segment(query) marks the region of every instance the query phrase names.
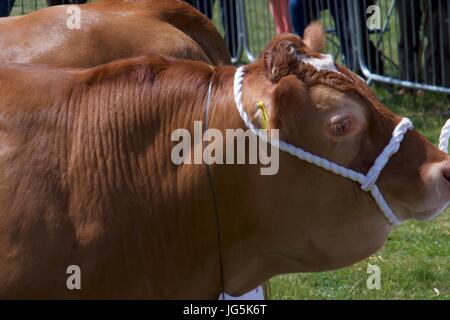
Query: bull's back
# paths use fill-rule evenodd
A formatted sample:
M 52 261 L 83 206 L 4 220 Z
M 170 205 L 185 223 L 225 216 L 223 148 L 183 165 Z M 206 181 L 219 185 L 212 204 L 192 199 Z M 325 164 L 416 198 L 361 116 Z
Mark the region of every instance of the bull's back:
M 122 4 L 105 2 L 82 5 L 79 28 L 68 28 L 68 21 L 73 23 L 73 13 L 66 13 L 67 6 L 59 6 L 46 8 L 25 16 L 0 19 L 0 61 L 7 62 L 41 64 L 49 64 L 59 66 L 82 67 L 88 67 L 106 63 L 122 58 L 137 56 L 149 53 L 157 53 L 173 57 L 204 61 L 209 63 L 218 61 L 211 61 L 203 48 L 187 34 L 171 24 L 173 21 L 162 21 L 158 10 L 165 10 L 165 8 L 150 8 L 126 3 Z M 214 48 L 214 43 L 209 46 Z

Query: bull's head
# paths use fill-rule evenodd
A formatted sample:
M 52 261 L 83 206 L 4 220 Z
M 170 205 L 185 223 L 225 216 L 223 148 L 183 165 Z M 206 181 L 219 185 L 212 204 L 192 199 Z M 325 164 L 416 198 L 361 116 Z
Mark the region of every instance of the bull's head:
M 381 104 L 363 80 L 344 67 L 337 65 L 320 53 L 324 43 L 324 34 L 320 25 L 311 25 L 305 32 L 305 39 L 289 34 L 277 36 L 268 46 L 260 59 L 253 64 L 246 67 L 242 98 L 243 105 L 255 125 L 262 126 L 263 118 L 253 110 L 257 101 L 264 101 L 270 118 L 269 127 L 280 129 L 280 138 L 313 154 L 365 175 L 390 140 L 394 130 L 402 118 L 392 112 Z M 317 271 L 333 269 L 351 264 L 372 254 L 382 246 L 391 228 L 391 224 L 383 215 L 373 198 L 356 183 L 285 153 L 281 152 L 279 173 L 273 177 L 254 176 L 246 198 L 256 209 L 258 230 L 270 240 L 258 245 L 255 260 L 246 266 L 248 274 L 264 264 L 266 275 L 297 271 Z M 410 219 L 430 220 L 448 206 L 450 199 L 450 157 L 435 147 L 417 131 L 408 130 L 398 151 L 391 157 L 378 178 L 377 184 L 387 202 L 401 222 Z M 235 276 L 230 288 L 243 288 L 238 282 L 252 277 Z M 247 290 L 257 283 L 248 283 Z M 250 235 L 246 241 L 253 239 Z

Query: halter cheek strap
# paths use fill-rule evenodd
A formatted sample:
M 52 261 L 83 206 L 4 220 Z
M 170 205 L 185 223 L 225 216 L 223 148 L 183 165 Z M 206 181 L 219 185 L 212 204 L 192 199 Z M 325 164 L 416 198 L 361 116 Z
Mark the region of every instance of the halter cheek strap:
M 388 162 L 391 156 L 397 152 L 406 132 L 413 127 L 412 123 L 408 118 L 403 118 L 396 127 L 393 132 L 392 137 L 389 143 L 379 155 L 366 175 L 344 167 L 321 157 L 312 154 L 300 148 L 290 144 L 282 140 L 276 141 L 268 140 L 267 135 L 262 131 L 257 129 L 254 125 L 246 112 L 242 103 L 243 80 L 245 75 L 245 68 L 241 67 L 237 69 L 234 79 L 234 96 L 237 109 L 246 126 L 256 135 L 260 138 L 283 151 L 288 153 L 302 160 L 359 183 L 363 191 L 370 192 L 375 201 L 386 218 L 391 224 L 396 225 L 400 224 L 401 220 L 397 217 L 384 198 L 376 183 L 381 172 Z M 449 124 L 449 136 L 450 134 L 450 122 Z

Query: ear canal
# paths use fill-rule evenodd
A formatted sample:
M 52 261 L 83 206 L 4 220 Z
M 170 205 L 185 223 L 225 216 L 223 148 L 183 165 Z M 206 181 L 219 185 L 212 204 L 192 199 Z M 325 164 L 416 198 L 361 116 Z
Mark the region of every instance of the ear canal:
M 295 109 L 304 107 L 308 103 L 307 89 L 304 83 L 300 81 L 295 75 L 289 75 L 280 80 L 272 94 L 271 98 L 270 127 L 273 128 L 285 129 L 289 127 L 297 125 L 299 121 L 296 121 L 298 113 Z
M 326 40 L 325 31 L 321 23 L 319 22 L 313 22 L 305 29 L 304 36 L 304 42 L 307 47 L 312 50 L 318 52 L 322 52 L 324 49 L 326 44 Z
M 299 57 L 301 54 L 300 49 L 305 46 L 300 37 L 290 34 L 284 34 L 276 37 L 268 46 L 264 53 L 264 64 L 266 76 L 272 83 L 276 83 L 283 77 L 293 73 L 298 69 Z

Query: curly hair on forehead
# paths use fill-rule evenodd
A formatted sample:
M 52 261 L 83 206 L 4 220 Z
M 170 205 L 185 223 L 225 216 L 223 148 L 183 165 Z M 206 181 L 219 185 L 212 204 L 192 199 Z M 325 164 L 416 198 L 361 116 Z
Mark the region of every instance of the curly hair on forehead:
M 395 115 L 380 102 L 372 90 L 363 79 L 343 66 L 336 64 L 336 66 L 339 72 L 329 71 L 318 71 L 314 66 L 306 64 L 300 64 L 297 70 L 296 75 L 300 81 L 304 82 L 308 86 L 322 85 L 344 93 L 350 94 L 364 102 L 367 108 L 366 109 L 370 114 L 370 123 L 377 132 L 390 132 L 395 124 Z
M 296 73 L 297 77 L 303 82 L 309 86 L 312 86 L 321 84 L 332 88 L 342 92 L 356 91 L 356 87 L 353 79 L 343 74 L 332 71 L 319 71 L 313 66 L 308 64 L 304 64 L 300 63 Z
M 306 64 L 300 64 L 296 73 L 296 76 L 303 82 L 309 86 L 323 85 L 344 93 L 353 93 L 361 98 L 370 106 L 381 112 L 383 114 L 391 113 L 384 107 L 383 107 L 372 90 L 363 79 L 346 68 L 336 64 L 339 73 L 332 71 L 319 71 L 313 66 Z
M 285 75 L 294 74 L 301 80 L 307 84 L 311 85 L 318 84 L 322 84 L 343 92 L 352 91 L 357 91 L 358 81 L 354 81 L 357 77 L 349 71 L 341 66 L 336 66 L 340 73 L 328 71 L 318 71 L 315 67 L 301 62 L 304 57 L 320 59 L 323 57 L 320 53 L 310 49 L 305 43 L 302 38 L 292 34 L 281 34 L 274 38 L 268 45 L 266 49 L 260 57 L 259 61 L 265 68 L 266 77 L 273 83 L 278 83 Z

